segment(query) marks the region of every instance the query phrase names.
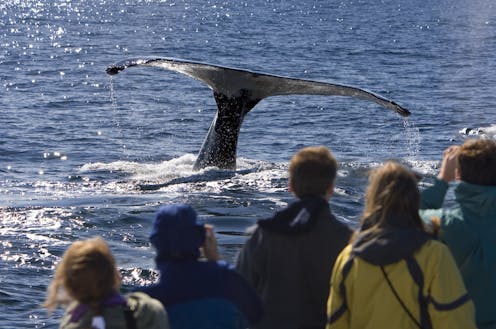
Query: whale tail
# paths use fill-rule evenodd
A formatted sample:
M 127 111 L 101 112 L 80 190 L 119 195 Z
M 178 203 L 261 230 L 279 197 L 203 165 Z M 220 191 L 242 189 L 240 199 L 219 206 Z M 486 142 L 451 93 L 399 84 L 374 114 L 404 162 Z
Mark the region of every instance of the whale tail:
M 240 128 L 246 114 L 265 98 L 272 96 L 297 94 L 339 96 L 347 96 L 374 102 L 403 116 L 410 116 L 410 111 L 394 102 L 379 95 L 356 87 L 309 80 L 291 78 L 202 63 L 169 58 L 132 58 L 109 66 L 106 71 L 108 75 L 115 75 L 127 68 L 137 66 L 148 66 L 157 67 L 182 73 L 204 83 L 212 90 L 217 104 L 218 110 L 201 148 L 194 168 L 199 169 L 211 166 L 229 169 L 235 169 L 237 144 Z

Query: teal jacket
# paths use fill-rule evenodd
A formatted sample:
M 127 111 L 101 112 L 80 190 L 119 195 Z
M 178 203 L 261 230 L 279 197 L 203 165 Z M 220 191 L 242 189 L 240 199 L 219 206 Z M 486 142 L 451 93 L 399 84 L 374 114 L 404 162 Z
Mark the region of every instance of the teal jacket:
M 434 185 L 426 189 L 422 193 L 420 216 L 427 222 L 433 217 L 441 218 L 441 227 L 439 239 L 449 247 L 460 270 L 468 292 L 475 304 L 477 324 L 480 329 L 496 329 L 496 314 L 495 310 L 496 300 L 496 186 L 486 186 L 470 184 L 462 181 L 455 188 L 455 203 L 449 208 L 442 208 L 445 196 L 449 186 L 446 182 L 436 179 Z

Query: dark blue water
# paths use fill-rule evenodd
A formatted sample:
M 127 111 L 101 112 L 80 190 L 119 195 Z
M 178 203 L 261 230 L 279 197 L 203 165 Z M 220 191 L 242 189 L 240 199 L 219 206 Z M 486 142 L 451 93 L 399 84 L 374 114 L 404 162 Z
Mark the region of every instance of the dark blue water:
M 196 208 L 204 220 L 215 225 L 220 248 L 228 261 L 232 261 L 245 238 L 241 233 L 258 218 L 265 217 L 288 202 L 286 163 L 294 152 L 304 146 L 322 144 L 332 148 L 341 165 L 332 207 L 337 216 L 354 224 L 361 213 L 367 171 L 387 159 L 396 158 L 430 177 L 436 174 L 442 149 L 463 139 L 458 132 L 463 127 L 485 126 L 496 122 L 496 4 L 491 0 L 424 0 L 300 1 L 130 0 L 2 0 L 0 7 L 0 328 L 56 328 L 60 311 L 50 317 L 40 308 L 55 265 L 68 244 L 77 239 L 100 235 L 109 241 L 118 261 L 125 287 L 154 280 L 152 251 L 147 241 L 153 214 L 159 205 L 171 202 L 188 202 Z M 192 165 L 217 108 L 208 87 L 177 73 L 151 68 L 129 69 L 111 80 L 105 73 L 106 66 L 126 58 L 144 56 L 174 57 L 282 75 L 358 86 L 385 95 L 413 111 L 408 121 L 372 103 L 341 97 L 275 97 L 263 101 L 247 116 L 240 135 L 237 171 L 206 170 L 194 173 Z

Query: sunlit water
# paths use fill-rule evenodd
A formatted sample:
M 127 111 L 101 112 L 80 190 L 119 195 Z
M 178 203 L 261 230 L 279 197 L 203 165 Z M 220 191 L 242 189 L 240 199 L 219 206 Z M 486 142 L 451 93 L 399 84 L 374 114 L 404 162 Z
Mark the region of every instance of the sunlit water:
M 119 264 L 125 289 L 155 280 L 153 253 L 147 240 L 156 207 L 171 202 L 188 202 L 196 208 L 204 221 L 215 225 L 221 251 L 231 263 L 245 238 L 242 232 L 259 218 L 266 217 L 292 199 L 287 189 L 287 160 L 302 146 L 321 144 L 329 146 L 341 163 L 336 192 L 330 203 L 337 217 L 354 225 L 360 216 L 368 170 L 388 159 L 397 159 L 430 178 L 437 173 L 441 151 L 451 143 L 464 141 L 459 132 L 463 127 L 487 127 L 496 122 L 496 82 L 494 54 L 496 50 L 496 6 L 491 0 L 455 1 L 394 0 L 374 1 L 301 1 L 115 0 L 3 0 L 0 4 L 0 328 L 56 328 L 60 311 L 50 317 L 40 307 L 55 266 L 68 244 L 77 239 L 99 235 L 108 240 Z M 359 86 L 388 97 L 413 111 L 407 120 L 374 104 L 349 98 L 296 96 L 271 98 L 261 102 L 246 118 L 239 140 L 237 171 L 227 171 L 210 168 L 196 172 L 191 169 L 216 110 L 209 88 L 180 74 L 151 68 L 133 68 L 110 79 L 105 73 L 106 66 L 126 58 L 145 56 L 175 57 L 276 74 Z

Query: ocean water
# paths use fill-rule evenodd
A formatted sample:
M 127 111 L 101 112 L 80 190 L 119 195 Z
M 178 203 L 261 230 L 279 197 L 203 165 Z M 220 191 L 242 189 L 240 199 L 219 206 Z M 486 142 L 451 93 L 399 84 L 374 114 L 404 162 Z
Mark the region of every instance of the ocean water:
M 222 254 L 231 263 L 245 239 L 244 229 L 292 200 L 287 188 L 287 161 L 300 147 L 323 144 L 331 148 L 341 165 L 331 207 L 338 218 L 354 226 L 360 216 L 368 171 L 386 160 L 397 159 L 426 176 L 426 181 L 436 175 L 442 150 L 452 143 L 462 143 L 461 128 L 486 126 L 496 123 L 496 4 L 491 0 L 344 0 L 340 1 L 278 0 L 223 1 L 217 0 L 7 0 L 0 1 L 0 328 L 56 328 L 61 312 L 49 315 L 40 307 L 55 266 L 66 248 L 73 241 L 98 235 L 106 238 L 116 256 L 126 289 L 155 280 L 153 252 L 147 240 L 155 210 L 164 203 L 185 202 L 195 206 L 203 221 L 214 225 Z M 352 85 L 384 95 L 411 110 L 412 114 L 407 120 L 372 103 L 343 97 L 299 96 L 274 97 L 262 101 L 246 118 L 239 137 L 237 170 L 191 170 L 217 107 L 207 86 L 180 74 L 154 68 L 132 68 L 112 78 L 105 74 L 106 66 L 127 58 L 144 56 L 174 57 L 286 76 Z

